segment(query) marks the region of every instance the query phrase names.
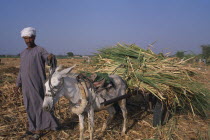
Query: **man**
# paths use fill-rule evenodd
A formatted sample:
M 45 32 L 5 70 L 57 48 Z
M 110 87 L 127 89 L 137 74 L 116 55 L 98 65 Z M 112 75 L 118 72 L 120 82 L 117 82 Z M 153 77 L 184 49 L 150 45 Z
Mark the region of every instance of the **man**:
M 27 27 L 29 28 L 24 28 L 21 32 L 21 36 L 24 40 L 27 46 L 27 48 L 22 51 L 20 55 L 21 62 L 20 65 L 20 70 L 17 79 L 15 91 L 17 94 L 21 88 L 22 89 L 24 104 L 27 114 L 29 125 L 29 131 L 25 134 L 33 134 L 34 139 L 39 139 L 41 136 L 40 130 L 55 130 L 58 126 L 57 120 L 56 119 L 52 113 L 46 112 L 42 110 L 42 105 L 44 98 L 44 83 L 46 79 L 45 68 L 45 62 L 47 62 L 51 60 L 53 55 L 48 53 L 45 49 L 35 44 L 36 30 L 31 27 Z

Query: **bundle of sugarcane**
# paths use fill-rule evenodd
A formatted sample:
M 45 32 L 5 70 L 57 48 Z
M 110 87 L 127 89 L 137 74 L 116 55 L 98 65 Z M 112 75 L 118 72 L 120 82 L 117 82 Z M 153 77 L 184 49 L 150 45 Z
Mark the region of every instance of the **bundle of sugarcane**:
M 93 62 L 94 65 L 96 65 L 96 72 L 103 72 L 111 74 L 117 74 L 123 77 L 126 81 L 130 89 L 137 89 L 145 93 L 151 93 L 169 106 L 173 108 L 178 106 L 184 109 L 191 110 L 195 114 L 199 114 L 205 116 L 208 105 L 208 101 L 207 96 L 209 95 L 209 91 L 200 83 L 196 81 L 193 77 L 196 75 L 202 73 L 196 68 L 190 67 L 185 64 L 189 59 L 185 60 L 181 60 L 175 57 L 166 57 L 162 54 L 156 54 L 149 49 L 146 50 L 139 47 L 134 44 L 130 45 L 122 44 L 124 45 L 118 44 L 116 46 L 107 48 L 100 49 Z

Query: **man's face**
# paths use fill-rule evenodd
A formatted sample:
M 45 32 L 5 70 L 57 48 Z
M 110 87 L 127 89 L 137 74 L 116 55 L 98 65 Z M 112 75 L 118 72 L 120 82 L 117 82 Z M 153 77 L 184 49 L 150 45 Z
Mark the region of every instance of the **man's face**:
M 35 36 L 31 36 L 33 37 L 23 37 L 23 38 L 25 42 L 28 47 L 32 47 L 35 43 L 34 44 Z

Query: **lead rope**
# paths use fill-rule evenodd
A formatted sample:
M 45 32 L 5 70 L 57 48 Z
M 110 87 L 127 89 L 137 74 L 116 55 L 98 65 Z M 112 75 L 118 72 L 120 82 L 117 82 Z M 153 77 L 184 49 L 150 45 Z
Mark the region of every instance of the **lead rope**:
M 50 90 L 53 96 L 55 96 L 56 91 L 53 90 L 53 86 L 51 84 L 51 80 L 52 76 L 54 73 L 56 69 L 57 65 L 57 61 L 55 55 L 52 55 L 52 56 L 51 60 L 47 60 L 48 66 L 50 66 L 49 80 L 49 84 Z
M 50 60 L 47 61 L 48 65 L 49 66 L 50 66 L 49 82 L 50 91 L 51 91 L 53 98 L 56 94 L 56 91 L 54 90 L 52 85 L 51 82 L 52 75 L 54 74 L 55 70 L 57 67 L 57 61 L 55 55 L 53 55 L 51 60 L 49 61 Z M 59 104 L 60 104 L 59 99 L 57 104 L 59 105 L 57 107 L 59 111 L 59 115 L 56 114 L 56 111 L 53 112 L 55 112 L 55 116 L 59 116 L 59 120 L 60 118 L 61 114 L 60 116 L 61 113 Z M 63 82 L 63 80 L 61 85 L 62 87 Z

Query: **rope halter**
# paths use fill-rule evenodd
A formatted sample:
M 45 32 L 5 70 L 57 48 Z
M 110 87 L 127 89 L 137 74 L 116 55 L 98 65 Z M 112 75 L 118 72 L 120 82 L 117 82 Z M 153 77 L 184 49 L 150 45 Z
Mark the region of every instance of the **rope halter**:
M 45 94 L 46 97 L 55 97 L 56 95 L 56 93 L 60 92 L 62 90 L 64 83 L 64 79 L 62 76 L 61 80 L 57 86 L 53 86 L 51 83 L 51 81 L 53 73 L 49 75 L 49 87 L 50 89 L 47 91 L 52 93 L 50 94 Z

